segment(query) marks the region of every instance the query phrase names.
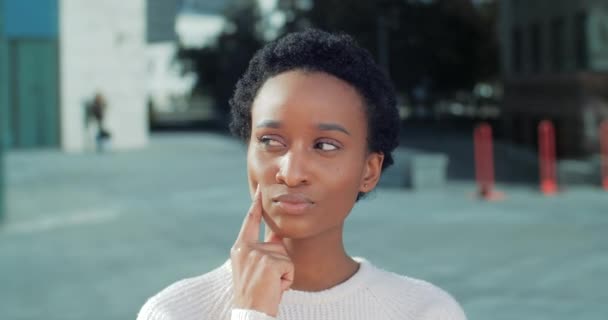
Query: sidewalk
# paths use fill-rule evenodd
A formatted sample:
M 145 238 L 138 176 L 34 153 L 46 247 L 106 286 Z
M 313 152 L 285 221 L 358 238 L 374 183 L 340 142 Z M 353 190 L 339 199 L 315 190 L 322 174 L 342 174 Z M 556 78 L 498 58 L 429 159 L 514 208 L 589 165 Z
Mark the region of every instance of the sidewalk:
M 224 261 L 250 202 L 246 185 L 245 148 L 238 142 L 228 137 L 205 133 L 154 134 L 147 149 L 122 153 L 70 155 L 52 151 L 9 152 L 5 159 L 8 208 L 5 223 L 0 229 L 0 319 L 83 319 L 94 320 L 133 319 L 146 298 L 176 280 L 206 272 Z M 600 320 L 608 315 L 608 254 L 608 193 L 591 187 L 578 187 L 552 198 L 541 197 L 532 185 L 503 184 L 497 187 L 507 195 L 506 201 L 493 203 L 480 202 L 469 196 L 475 189 L 473 181 L 455 179 L 444 188 L 425 192 L 410 192 L 396 188 L 382 188 L 356 206 L 346 225 L 346 245 L 352 255 L 363 256 L 385 269 L 425 279 L 449 291 L 462 304 L 470 319 Z

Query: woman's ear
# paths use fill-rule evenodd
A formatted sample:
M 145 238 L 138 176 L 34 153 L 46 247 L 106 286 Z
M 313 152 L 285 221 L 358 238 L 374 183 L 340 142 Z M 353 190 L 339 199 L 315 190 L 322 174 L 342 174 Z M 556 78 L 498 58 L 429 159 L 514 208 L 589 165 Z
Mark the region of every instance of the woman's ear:
M 374 189 L 378 182 L 380 178 L 382 170 L 382 166 L 384 158 L 384 154 L 380 152 L 372 152 L 367 156 L 364 172 L 360 186 L 359 191 L 365 193 L 369 192 Z

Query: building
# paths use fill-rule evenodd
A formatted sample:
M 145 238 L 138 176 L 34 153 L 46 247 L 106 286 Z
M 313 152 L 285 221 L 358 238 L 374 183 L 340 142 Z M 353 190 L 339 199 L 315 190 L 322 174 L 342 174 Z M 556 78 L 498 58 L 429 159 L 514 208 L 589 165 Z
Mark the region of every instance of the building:
M 521 144 L 535 146 L 538 140 L 537 129 L 538 123 L 544 119 L 552 120 L 556 128 L 557 150 L 558 156 L 562 158 L 581 157 L 597 152 L 599 145 L 598 129 L 601 121 L 608 118 L 608 2 L 604 0 L 573 1 L 569 0 L 501 0 L 499 4 L 500 15 L 499 28 L 502 54 L 501 63 L 504 86 L 503 114 L 505 136 Z
M 87 118 L 86 106 L 98 91 L 102 94 L 107 102 L 106 126 L 112 134 L 112 149 L 124 149 L 141 147 L 146 144 L 148 137 L 145 78 L 146 8 L 145 0 L 122 1 L 118 0 L 96 1 L 68 0 L 0 0 L 0 97 L 0 131 L 8 148 L 58 148 L 71 152 L 80 152 L 93 147 L 95 126 Z

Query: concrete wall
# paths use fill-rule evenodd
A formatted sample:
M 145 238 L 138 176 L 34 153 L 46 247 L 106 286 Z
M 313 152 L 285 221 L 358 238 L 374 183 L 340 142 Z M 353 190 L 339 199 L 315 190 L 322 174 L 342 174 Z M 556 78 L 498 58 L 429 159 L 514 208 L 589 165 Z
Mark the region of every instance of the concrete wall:
M 148 142 L 148 120 L 146 102 L 146 67 L 145 63 L 146 19 L 146 0 L 110 0 L 100 1 L 60 0 L 60 65 L 61 83 L 60 87 L 61 119 L 61 145 L 64 150 L 78 152 L 92 148 L 93 144 L 91 127 L 87 128 L 85 120 L 85 105 L 98 90 L 106 99 L 108 106 L 105 124 L 112 135 L 112 149 L 122 149 L 142 147 Z

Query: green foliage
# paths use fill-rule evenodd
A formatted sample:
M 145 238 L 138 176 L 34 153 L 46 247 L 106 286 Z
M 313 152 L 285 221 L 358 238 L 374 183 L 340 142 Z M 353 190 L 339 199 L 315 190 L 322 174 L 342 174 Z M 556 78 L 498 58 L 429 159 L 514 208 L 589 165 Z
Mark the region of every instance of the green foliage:
M 470 89 L 476 82 L 493 78 L 498 74 L 497 45 L 495 30 L 496 3 L 490 3 L 478 8 L 474 7 L 470 0 L 407 1 L 401 0 L 382 0 L 378 1 L 358 0 L 325 0 L 316 2 L 310 11 L 299 10 L 296 5 L 297 1 L 291 1 L 292 6 L 284 5 L 284 10 L 292 13 L 293 18 L 285 27 L 286 32 L 293 31 L 311 25 L 330 31 L 345 32 L 352 35 L 381 61 L 386 63 L 391 77 L 399 91 L 408 92 L 418 84 L 429 81 L 436 92 L 444 93 L 462 89 Z M 382 59 L 383 49 L 386 50 L 386 59 Z
M 215 106 L 220 116 L 224 117 L 228 115 L 229 108 L 228 101 L 232 94 L 234 85 L 245 70 L 251 57 L 263 44 L 262 38 L 256 27 L 260 18 L 256 0 L 244 0 L 236 2 L 226 10 L 225 15 L 228 27 L 220 34 L 215 44 L 204 48 L 180 49 L 178 56 L 182 61 L 187 61 L 189 66 L 198 74 L 198 81 L 195 87 L 196 93 L 209 95 L 213 98 Z
M 449 94 L 457 90 L 469 90 L 476 82 L 495 79 L 498 72 L 497 45 L 495 29 L 496 3 L 487 3 L 482 7 L 474 7 L 470 0 L 407 1 L 403 0 L 315 0 L 312 6 L 302 6 L 303 0 L 284 0 L 278 2 L 278 9 L 286 16 L 286 22 L 279 35 L 309 27 L 315 27 L 334 32 L 345 32 L 355 37 L 362 46 L 366 48 L 386 67 L 398 91 L 409 95 L 415 87 L 423 83 L 436 95 Z M 182 50 L 180 55 L 182 59 L 190 60 L 199 77 L 196 90 L 213 95 L 220 114 L 227 114 L 228 104 L 235 83 L 246 68 L 248 60 L 264 42 L 260 27 L 262 18 L 255 0 L 238 0 L 224 14 L 233 27 L 221 33 L 215 46 L 199 49 Z

